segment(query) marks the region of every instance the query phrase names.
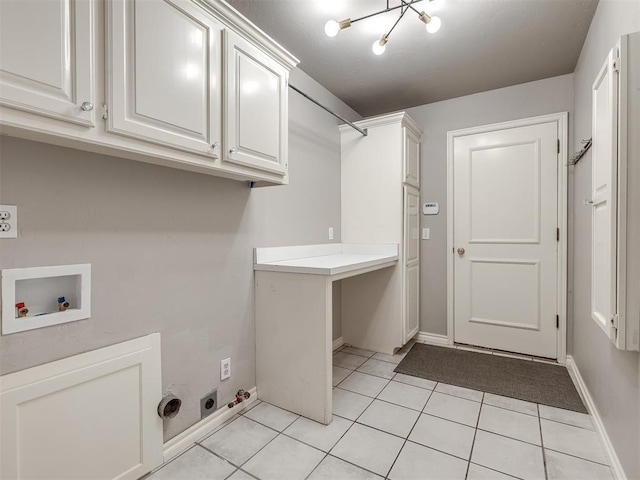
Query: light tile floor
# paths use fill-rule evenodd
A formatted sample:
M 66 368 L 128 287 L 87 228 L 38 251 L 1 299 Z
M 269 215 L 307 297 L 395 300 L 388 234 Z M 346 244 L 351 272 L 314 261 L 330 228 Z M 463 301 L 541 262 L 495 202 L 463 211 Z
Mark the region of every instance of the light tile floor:
M 399 374 L 392 372 L 403 355 L 385 355 L 345 346 L 334 353 L 334 420 L 327 427 L 264 402 L 258 401 L 187 451 L 146 478 L 150 480 L 252 479 L 277 480 L 323 480 L 364 479 L 421 480 L 438 479 L 481 480 L 486 479 L 609 480 L 613 478 L 590 416 Z

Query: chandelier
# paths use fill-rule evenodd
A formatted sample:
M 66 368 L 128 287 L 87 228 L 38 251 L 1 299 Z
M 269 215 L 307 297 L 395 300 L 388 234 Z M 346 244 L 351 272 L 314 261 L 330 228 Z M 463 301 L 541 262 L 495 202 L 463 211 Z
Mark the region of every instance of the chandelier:
M 427 33 L 435 33 L 441 28 L 441 21 L 439 17 L 429 15 L 423 11 L 419 11 L 412 5 L 424 0 L 401 0 L 399 5 L 391 7 L 388 0 L 386 0 L 386 8 L 381 10 L 355 19 L 347 18 L 341 21 L 329 20 L 325 25 L 325 32 L 327 36 L 334 37 L 342 30 L 350 27 L 353 23 L 373 17 L 381 14 L 400 9 L 400 14 L 396 21 L 388 32 L 382 35 L 380 39 L 375 41 L 372 46 L 373 53 L 377 55 L 384 53 L 390 35 L 404 15 L 410 10 L 414 11 L 418 17 L 426 26 Z

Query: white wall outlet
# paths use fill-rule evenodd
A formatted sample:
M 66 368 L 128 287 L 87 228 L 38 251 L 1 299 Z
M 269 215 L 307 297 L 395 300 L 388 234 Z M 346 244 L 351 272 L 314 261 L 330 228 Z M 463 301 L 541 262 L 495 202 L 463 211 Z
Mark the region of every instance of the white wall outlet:
M 429 240 L 430 238 L 430 228 L 423 228 L 422 231 L 422 239 L 425 240 Z
M 328 238 L 329 240 L 333 240 L 334 238 L 334 231 L 333 227 L 329 227 L 328 230 Z
M 231 361 L 230 357 L 225 359 L 221 360 L 221 380 L 224 380 L 230 378 L 231 374 Z
M 17 206 L 13 205 L 0 205 L 0 238 L 17 238 L 18 229 L 17 220 Z

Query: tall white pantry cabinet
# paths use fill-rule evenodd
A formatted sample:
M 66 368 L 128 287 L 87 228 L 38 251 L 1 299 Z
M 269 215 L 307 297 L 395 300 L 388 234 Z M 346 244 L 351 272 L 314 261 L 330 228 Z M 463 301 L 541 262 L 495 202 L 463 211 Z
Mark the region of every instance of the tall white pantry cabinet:
M 419 278 L 420 144 L 422 130 L 406 113 L 400 112 L 356 122 L 359 127 L 367 130 L 367 137 L 345 125 L 340 127 L 342 161 L 341 165 L 342 241 L 346 243 L 399 243 L 399 261 L 397 267 L 380 270 L 355 278 L 342 280 L 342 337 L 344 342 L 357 347 L 380 352 L 391 353 L 408 342 L 419 330 Z

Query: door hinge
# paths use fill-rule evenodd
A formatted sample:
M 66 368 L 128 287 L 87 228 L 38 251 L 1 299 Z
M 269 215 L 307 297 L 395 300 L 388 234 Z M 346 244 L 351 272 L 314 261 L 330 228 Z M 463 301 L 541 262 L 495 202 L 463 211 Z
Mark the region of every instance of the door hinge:
M 619 314 L 613 314 L 611 318 L 611 326 L 616 329 L 620 328 L 619 327 Z
M 557 153 L 560 154 L 560 141 L 558 138 L 557 143 Z
M 556 328 L 559 329 L 559 316 L 557 313 L 556 318 Z
M 560 230 L 558 227 L 556 230 L 556 239 L 558 243 L 560 240 Z
M 108 118 L 108 107 L 106 104 L 102 104 L 102 118 L 105 120 L 109 119 Z
M 618 72 L 619 74 L 620 68 L 620 57 L 617 57 L 613 59 L 612 68 L 614 72 Z

